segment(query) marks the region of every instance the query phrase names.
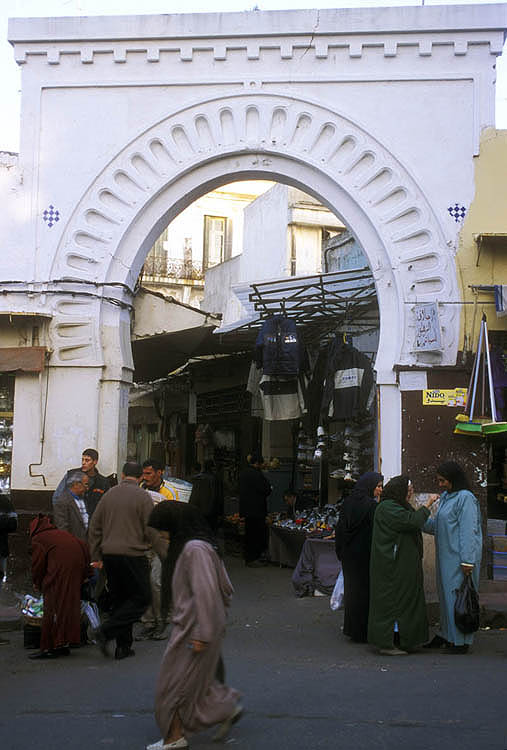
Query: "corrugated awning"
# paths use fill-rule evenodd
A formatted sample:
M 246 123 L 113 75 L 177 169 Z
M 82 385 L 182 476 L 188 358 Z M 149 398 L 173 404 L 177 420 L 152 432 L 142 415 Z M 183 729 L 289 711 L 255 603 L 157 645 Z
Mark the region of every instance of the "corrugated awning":
M 28 372 L 35 373 L 40 372 L 44 369 L 45 357 L 47 351 L 45 347 L 2 347 L 0 350 L 0 372 L 6 373 L 19 372 Z

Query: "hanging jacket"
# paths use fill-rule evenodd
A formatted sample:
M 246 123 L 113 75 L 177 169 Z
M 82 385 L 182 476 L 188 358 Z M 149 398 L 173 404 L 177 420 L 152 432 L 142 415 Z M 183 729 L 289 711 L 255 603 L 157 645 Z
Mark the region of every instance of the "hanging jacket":
M 262 367 L 264 375 L 287 376 L 297 376 L 300 371 L 304 354 L 304 348 L 298 333 L 295 321 L 282 315 L 275 315 L 265 320 L 257 337 L 254 356 L 255 361 L 258 367 Z
M 321 409 L 321 417 L 329 419 L 344 420 L 363 415 L 369 412 L 373 401 L 373 389 L 374 383 L 372 366 L 369 359 L 362 353 L 349 344 L 344 343 L 340 334 L 332 342 L 329 350 Z

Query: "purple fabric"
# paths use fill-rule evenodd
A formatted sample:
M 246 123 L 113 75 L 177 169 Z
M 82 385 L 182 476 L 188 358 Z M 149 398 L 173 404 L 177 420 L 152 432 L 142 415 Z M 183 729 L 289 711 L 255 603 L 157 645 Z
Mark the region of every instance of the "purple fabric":
M 292 577 L 293 586 L 297 597 L 312 596 L 316 589 L 329 596 L 332 592 L 341 567 L 335 553 L 334 540 L 306 539 L 298 563 Z

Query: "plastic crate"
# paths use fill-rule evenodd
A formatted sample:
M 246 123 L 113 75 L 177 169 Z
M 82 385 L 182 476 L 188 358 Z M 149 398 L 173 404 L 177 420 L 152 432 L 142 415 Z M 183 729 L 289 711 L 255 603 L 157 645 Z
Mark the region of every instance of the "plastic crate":
M 487 533 L 490 535 L 506 535 L 506 529 L 507 521 L 503 519 L 487 519 Z
M 507 571 L 507 552 L 503 552 L 494 550 L 492 552 L 492 561 L 494 566 L 505 567 Z
M 491 545 L 491 549 L 497 552 L 503 552 L 507 553 L 507 536 L 503 535 L 490 535 Z
M 505 566 L 493 565 L 493 579 L 496 580 L 507 580 L 507 566 Z

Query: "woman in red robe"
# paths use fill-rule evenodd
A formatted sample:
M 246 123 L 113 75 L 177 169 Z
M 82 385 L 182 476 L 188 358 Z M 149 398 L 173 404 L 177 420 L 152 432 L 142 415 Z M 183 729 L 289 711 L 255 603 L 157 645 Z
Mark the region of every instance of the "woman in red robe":
M 32 545 L 32 578 L 34 587 L 42 592 L 44 599 L 40 652 L 30 656 L 30 658 L 55 658 L 69 653 L 69 643 L 80 643 L 80 597 L 81 585 L 90 576 L 90 558 L 87 546 L 80 539 L 65 531 L 56 529 L 47 516 L 40 514 L 30 523 L 30 533 Z

